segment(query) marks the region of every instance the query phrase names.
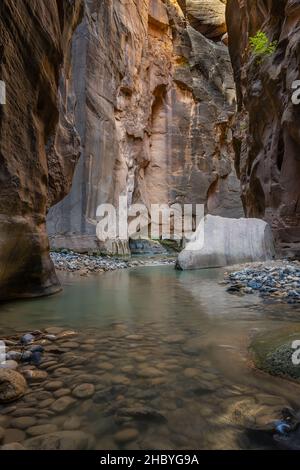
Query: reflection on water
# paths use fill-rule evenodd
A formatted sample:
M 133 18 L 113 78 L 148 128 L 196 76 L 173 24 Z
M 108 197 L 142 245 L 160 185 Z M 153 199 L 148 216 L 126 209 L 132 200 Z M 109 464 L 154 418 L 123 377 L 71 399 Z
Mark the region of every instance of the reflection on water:
M 20 431 L 18 441 L 23 442 L 36 435 L 35 426 L 50 425 L 48 432 L 61 429 L 80 430 L 90 435 L 89 443 L 78 443 L 79 447 L 91 446 L 98 449 L 130 448 L 155 449 L 222 449 L 257 448 L 260 444 L 245 431 L 255 425 L 262 425 L 279 416 L 282 408 L 289 405 L 300 407 L 299 386 L 252 370 L 247 355 L 248 337 L 257 330 L 272 329 L 297 320 L 298 309 L 290 305 L 263 305 L 256 296 L 238 297 L 229 295 L 218 281 L 223 278 L 222 270 L 179 272 L 170 267 L 145 267 L 109 273 L 88 279 L 63 275 L 64 292 L 56 296 L 32 301 L 10 303 L 0 307 L 0 333 L 4 334 L 56 326 L 79 331 L 76 337 L 59 341 L 61 349 L 59 356 L 48 348 L 46 368 L 48 375 L 46 382 L 34 384 L 29 392 L 17 405 L 17 409 L 5 414 L 1 425 L 7 430 L 8 440 L 12 442 L 16 416 L 20 416 L 20 408 L 35 408 L 34 422 Z M 90 384 L 81 397 L 75 396 L 74 389 L 80 383 Z M 66 408 L 58 411 L 55 402 L 60 397 L 65 397 Z M 273 446 L 272 440 L 260 445 L 269 448 Z M 41 407 L 41 399 L 48 401 L 46 409 Z M 58 382 L 57 387 L 47 387 L 51 381 Z

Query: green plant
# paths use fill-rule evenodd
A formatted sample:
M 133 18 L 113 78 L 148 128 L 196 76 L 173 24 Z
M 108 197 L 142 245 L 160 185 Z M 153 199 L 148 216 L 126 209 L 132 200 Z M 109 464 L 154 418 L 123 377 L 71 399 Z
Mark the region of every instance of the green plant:
M 262 58 L 266 56 L 268 56 L 272 54 L 276 51 L 278 43 L 278 41 L 270 41 L 265 33 L 261 31 L 258 31 L 256 35 L 252 37 L 249 38 L 249 41 L 252 52 L 254 55 Z

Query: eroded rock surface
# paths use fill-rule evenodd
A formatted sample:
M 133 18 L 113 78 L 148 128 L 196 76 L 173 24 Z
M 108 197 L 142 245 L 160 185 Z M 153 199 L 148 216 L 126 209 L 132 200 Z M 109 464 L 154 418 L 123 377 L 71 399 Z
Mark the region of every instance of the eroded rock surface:
M 2 0 L 0 7 L 0 77 L 6 84 L 7 103 L 0 107 L 0 299 L 41 295 L 52 293 L 60 289 L 49 254 L 49 249 L 45 223 L 47 207 L 57 202 L 66 195 L 69 189 L 75 164 L 79 156 L 79 138 L 74 126 L 70 68 L 70 40 L 82 13 L 82 4 L 80 0 L 57 2 L 53 0 L 23 0 L 19 2 L 11 0 Z
M 215 216 L 207 215 L 200 223 L 192 239 L 178 256 L 177 265 L 178 269 L 197 269 L 228 266 L 246 262 L 261 261 L 272 259 L 275 255 L 272 233 L 268 224 L 261 220 L 257 219 L 232 219 Z
M 49 212 L 48 227 L 53 247 L 65 247 L 77 250 L 100 249 L 96 238 L 96 208 L 103 203 L 112 203 L 117 207 L 120 195 L 125 196 L 129 206 L 133 203 L 143 203 L 149 209 L 152 203 L 167 204 L 204 203 L 209 213 L 231 217 L 243 215 L 239 192 L 239 185 L 233 166 L 233 152 L 230 126 L 235 107 L 235 92 L 230 61 L 226 46 L 220 42 L 212 42 L 193 27 L 192 12 L 199 11 L 205 18 L 202 23 L 206 25 L 201 31 L 209 37 L 218 38 L 224 30 L 224 3 L 220 1 L 185 2 L 154 0 L 123 2 L 86 1 L 86 15 L 75 36 L 73 70 L 76 81 L 77 108 L 76 119 L 84 150 L 75 174 L 71 193 Z M 120 253 L 128 252 L 128 245 L 114 239 L 104 245 L 100 243 L 101 250 Z
M 299 78 L 300 53 L 299 49 L 300 5 L 296 0 L 263 0 L 256 2 L 249 0 L 227 0 L 227 19 L 229 38 L 229 45 L 236 81 L 239 107 L 238 126 L 235 138 L 236 158 L 236 166 L 241 182 L 243 203 L 247 216 L 263 218 L 271 224 L 278 247 L 283 255 L 300 256 L 300 160 L 299 156 L 300 140 L 300 130 L 299 106 L 292 103 L 293 82 Z M 249 39 L 260 30 L 264 31 L 270 41 L 278 41 L 276 52 L 259 60 L 255 59 L 249 48 Z

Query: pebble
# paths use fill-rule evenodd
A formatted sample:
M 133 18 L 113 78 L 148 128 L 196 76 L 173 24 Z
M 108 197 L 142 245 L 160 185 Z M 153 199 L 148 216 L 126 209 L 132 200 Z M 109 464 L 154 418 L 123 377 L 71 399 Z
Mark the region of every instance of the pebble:
M 63 388 L 59 389 L 53 392 L 53 396 L 56 398 L 58 398 L 69 395 L 71 394 L 71 390 L 66 388 Z
M 13 428 L 15 428 L 23 430 L 27 429 L 29 427 L 33 426 L 36 422 L 36 418 L 28 416 L 24 416 L 26 417 L 21 417 L 11 420 L 10 425 Z
M 18 429 L 12 428 L 7 428 L 6 430 L 5 428 L 4 444 L 8 444 L 12 443 L 21 442 L 25 440 L 26 435 L 24 431 Z
M 76 401 L 70 397 L 65 396 L 58 399 L 51 405 L 51 410 L 57 413 L 61 413 L 65 411 L 66 411 L 73 406 Z
M 33 426 L 29 427 L 26 431 L 27 434 L 33 437 L 41 435 L 48 434 L 55 432 L 58 430 L 57 426 L 53 424 L 43 424 L 45 425 L 41 425 Z
M 253 263 L 238 271 L 228 274 L 225 278 L 230 285 L 227 289 L 228 292 L 240 294 L 249 294 L 258 293 L 264 298 L 270 298 L 281 302 L 283 301 L 292 304 L 300 303 L 300 266 L 299 262 L 278 261 L 274 263 Z
M 34 382 L 41 382 L 47 379 L 48 375 L 49 374 L 45 371 L 37 370 L 26 370 L 25 372 L 24 370 L 24 375 L 29 381 Z
M 63 382 L 61 381 L 52 381 L 45 384 L 45 390 L 51 391 L 55 391 L 63 387 Z
M 0 369 L 5 369 L 16 370 L 18 367 L 18 363 L 14 360 L 6 360 L 6 361 L 0 364 Z
M 126 443 L 137 439 L 139 435 L 138 431 L 136 429 L 132 428 L 127 428 L 129 429 L 124 429 L 118 432 L 114 435 L 114 439 L 117 444 L 121 444 L 121 445 Z
M 93 384 L 84 383 L 77 386 L 73 389 L 72 394 L 74 396 L 77 398 L 90 398 L 95 392 L 95 388 Z
M 158 369 L 154 367 L 150 367 L 146 366 L 137 371 L 137 375 L 140 377 L 145 378 L 152 378 L 159 377 L 164 375 L 163 372 Z
M 21 340 L 21 343 L 26 345 L 33 342 L 35 338 L 32 334 L 28 333 L 22 336 L 20 342 Z
M 72 417 L 66 420 L 63 425 L 64 430 L 76 430 L 80 428 L 81 426 L 81 422 L 80 418 L 76 416 L 72 416 Z

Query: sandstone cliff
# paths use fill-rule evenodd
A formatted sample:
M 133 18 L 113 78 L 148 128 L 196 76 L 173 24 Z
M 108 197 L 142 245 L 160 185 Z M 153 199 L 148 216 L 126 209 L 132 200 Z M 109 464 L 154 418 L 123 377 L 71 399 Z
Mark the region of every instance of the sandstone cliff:
M 7 93 L 7 104 L 0 107 L 0 299 L 22 297 L 53 293 L 60 288 L 49 255 L 48 241 L 45 222 L 47 207 L 57 202 L 66 195 L 69 189 L 74 168 L 79 155 L 80 141 L 74 126 L 70 68 L 70 41 L 74 30 L 82 15 L 82 4 L 80 0 L 63 1 L 49 0 L 0 0 L 0 79 L 6 83 Z
M 227 20 L 229 36 L 229 45 L 237 87 L 239 111 L 238 124 L 235 137 L 236 159 L 236 166 L 241 182 L 243 203 L 247 216 L 263 218 L 271 224 L 280 254 L 300 257 L 300 107 L 292 102 L 293 82 L 300 79 L 300 51 L 299 46 L 300 32 L 300 3 L 294 0 L 227 0 Z M 249 48 L 249 38 L 255 35 L 259 30 L 263 31 L 271 41 L 278 41 L 276 52 L 260 60 L 255 59 Z
M 73 74 L 76 79 L 75 88 L 77 99 L 76 120 L 83 146 L 83 153 L 76 171 L 71 192 L 62 202 L 50 210 L 48 228 L 53 246 L 74 248 L 80 250 L 105 248 L 113 252 L 126 252 L 129 248 L 115 239 L 104 246 L 97 242 L 95 234 L 97 206 L 108 201 L 117 205 L 119 196 L 126 196 L 129 207 L 132 202 L 143 203 L 149 208 L 151 203 L 165 203 L 171 206 L 175 203 L 204 203 L 208 213 L 230 217 L 243 216 L 239 192 L 239 185 L 233 166 L 231 123 L 235 108 L 235 90 L 228 50 L 220 40 L 225 31 L 225 1 L 173 0 L 134 0 L 128 1 L 86 1 L 86 15 L 74 38 Z

